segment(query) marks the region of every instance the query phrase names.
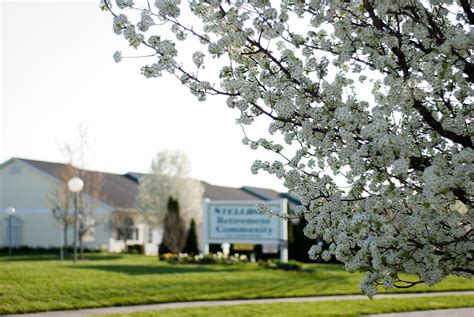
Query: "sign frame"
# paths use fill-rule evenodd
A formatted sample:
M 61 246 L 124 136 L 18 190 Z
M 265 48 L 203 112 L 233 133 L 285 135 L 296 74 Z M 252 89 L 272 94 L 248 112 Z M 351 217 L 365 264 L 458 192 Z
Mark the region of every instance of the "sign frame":
M 263 203 L 268 204 L 270 208 L 279 209 L 280 214 L 287 215 L 288 213 L 287 209 L 288 203 L 288 199 L 270 200 L 267 201 L 263 200 L 216 200 L 204 199 L 203 205 L 202 250 L 204 255 L 209 255 L 209 244 L 236 243 L 261 244 L 278 244 L 280 253 L 280 259 L 283 263 L 288 261 L 288 235 L 287 220 L 276 216 L 271 216 L 277 218 L 278 223 L 277 238 L 230 237 L 226 238 L 216 237 L 211 237 L 211 232 L 210 228 L 211 220 L 211 208 L 217 206 L 227 207 L 226 206 L 247 208 L 250 207 L 256 208 L 257 203 Z

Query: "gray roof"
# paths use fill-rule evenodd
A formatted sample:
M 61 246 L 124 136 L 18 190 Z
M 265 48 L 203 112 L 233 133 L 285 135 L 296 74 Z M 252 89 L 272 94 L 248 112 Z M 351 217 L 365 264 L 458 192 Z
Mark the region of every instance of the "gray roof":
M 134 208 L 135 204 L 135 199 L 137 192 L 137 183 L 121 175 L 94 171 L 82 170 L 82 172 L 88 175 L 91 179 L 95 176 L 100 176 L 102 181 L 99 193 L 99 198 L 105 203 L 115 208 L 126 208 L 124 209 Z M 67 164 L 49 162 L 17 158 L 20 160 L 60 180 L 61 180 L 61 174 Z
M 269 200 L 288 199 L 290 210 L 294 210 L 301 203 L 295 196 L 288 193 L 280 193 L 272 189 L 256 187 L 246 186 L 238 188 L 214 185 L 204 181 L 200 181 L 204 187 L 204 197 L 213 200 L 253 200 Z M 123 175 L 138 183 L 141 177 L 145 176 L 146 174 L 134 172 L 129 172 Z
M 105 203 L 115 208 L 125 208 L 127 209 L 135 207 L 135 200 L 138 190 L 139 179 L 146 174 L 130 172 L 123 175 L 93 171 L 83 170 L 82 172 L 88 174 L 99 174 L 102 179 L 101 189 L 99 195 L 100 199 Z M 290 209 L 293 209 L 300 203 L 295 197 L 287 193 L 280 193 L 272 189 L 246 186 L 239 188 L 214 185 L 206 182 L 202 181 L 204 188 L 204 197 L 213 200 L 275 200 L 285 198 L 289 198 Z M 61 180 L 61 171 L 65 168 L 66 164 L 16 158 L 27 163 L 44 172 L 60 180 Z
M 295 196 L 288 193 L 280 193 L 272 189 L 256 187 L 245 186 L 241 188 L 241 189 L 248 192 L 253 195 L 263 200 L 273 200 L 284 199 L 284 198 L 288 199 L 289 204 L 289 208 L 290 210 L 294 210 L 295 208 L 301 204 L 300 202 Z
M 204 197 L 213 200 L 259 200 L 260 198 L 239 188 L 220 186 L 213 185 L 206 182 L 202 182 L 204 189 Z

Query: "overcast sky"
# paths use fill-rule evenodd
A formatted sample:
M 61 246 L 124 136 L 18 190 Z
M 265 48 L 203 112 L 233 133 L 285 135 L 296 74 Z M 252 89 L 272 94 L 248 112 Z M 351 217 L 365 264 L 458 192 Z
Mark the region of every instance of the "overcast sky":
M 251 162 L 260 156 L 241 143 L 243 135 L 239 126 L 234 123 L 238 114 L 227 108 L 223 100 L 210 98 L 206 103 L 200 103 L 184 88 L 170 78 L 146 79 L 140 75 L 139 68 L 145 61 L 125 60 L 119 64 L 114 63 L 112 56 L 115 51 L 126 47 L 127 43 L 112 32 L 111 16 L 99 10 L 97 1 L 57 2 L 45 2 L 1 1 L 1 97 L 0 162 L 15 157 L 61 162 L 65 160 L 57 145 L 74 140 L 79 124 L 85 126 L 94 144 L 94 151 L 89 158 L 89 168 L 118 174 L 129 171 L 146 172 L 155 153 L 163 149 L 180 149 L 187 153 L 192 163 L 192 176 L 214 184 L 238 187 L 245 185 L 266 187 L 283 190 L 282 182 L 272 176 L 264 174 L 252 175 L 250 171 Z

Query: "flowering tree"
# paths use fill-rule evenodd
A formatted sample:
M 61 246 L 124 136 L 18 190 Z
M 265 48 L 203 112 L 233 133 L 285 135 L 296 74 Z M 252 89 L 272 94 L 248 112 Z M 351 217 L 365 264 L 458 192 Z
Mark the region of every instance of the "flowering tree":
M 253 149 L 260 147 L 273 151 L 279 158 L 273 162 L 256 160 L 252 171 L 264 170 L 285 180 L 285 185 L 302 200 L 301 210 L 308 222 L 304 233 L 313 239 L 321 235 L 330 246 L 324 253 L 317 245 L 309 249 L 310 256 L 328 259 L 333 255 L 351 272 L 359 270 L 368 272 L 361 283 L 361 290 L 371 297 L 381 283 L 385 288 L 408 287 L 424 281 L 431 286 L 450 274 L 472 278 L 474 271 L 473 212 L 474 172 L 472 89 L 474 80 L 473 33 L 474 15 L 468 0 L 399 0 L 334 0 L 298 1 L 238 0 L 234 1 L 194 0 L 184 6 L 177 0 L 158 0 L 155 4 L 135 5 L 132 0 L 119 0 L 115 9 L 108 0 L 101 3 L 102 8 L 113 14 L 113 32 L 123 35 L 131 47 L 149 52 L 150 63 L 141 69 L 145 77 L 160 77 L 164 72 L 176 77 L 202 101 L 209 95 L 221 95 L 227 97 L 227 106 L 240 110 L 239 125 L 249 125 L 263 118 L 270 119 L 269 135 L 257 140 L 243 139 Z M 181 40 L 198 48 L 187 56 L 188 49 L 181 49 Z M 415 274 L 419 279 L 404 280 L 400 276 L 401 272 Z M 117 62 L 126 57 L 118 52 L 113 56 Z
M 166 150 L 158 152 L 152 162 L 152 173 L 141 178 L 138 190 L 137 203 L 145 219 L 153 226 L 163 226 L 165 223 L 165 218 L 168 212 L 168 203 L 171 199 L 179 203 L 179 214 L 182 218 L 185 224 L 190 223 L 191 219 L 196 219 L 200 223 L 201 215 L 201 206 L 204 189 L 201 182 L 189 178 L 190 166 L 188 158 L 183 152 L 177 151 L 169 151 Z

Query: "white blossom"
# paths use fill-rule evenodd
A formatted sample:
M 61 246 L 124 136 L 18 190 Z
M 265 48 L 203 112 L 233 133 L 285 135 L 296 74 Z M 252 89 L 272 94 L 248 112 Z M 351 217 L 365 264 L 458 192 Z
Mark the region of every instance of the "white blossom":
M 115 62 L 118 63 L 122 60 L 122 55 L 121 51 L 116 51 L 113 56 Z
M 120 12 L 102 2 L 101 7 L 114 12 L 113 31 L 125 37 L 131 47 L 138 48 L 146 34 L 148 41 L 139 49 L 148 50 L 151 62 L 141 70 L 146 77 L 159 77 L 166 71 L 179 79 L 202 102 L 209 95 L 227 96 L 226 105 L 238 113 L 237 123 L 244 127 L 259 122 L 268 124 L 268 135 L 242 141 L 253 150 L 263 149 L 275 154 L 275 160 L 255 160 L 251 168 L 253 174 L 264 171 L 284 180 L 284 185 L 302 201 L 299 211 L 309 222 L 303 232 L 312 239 L 324 239 L 329 248 L 312 247 L 309 251 L 310 258 L 329 259 L 333 257 L 344 263 L 347 270 L 367 272 L 360 284 L 361 291 L 370 297 L 375 295 L 379 285 L 386 288 L 415 285 L 398 278 L 401 273 L 415 274 L 420 280 L 432 285 L 451 274 L 472 278 L 474 270 L 474 235 L 472 230 L 474 186 L 474 164 L 472 107 L 474 91 L 472 69 L 472 33 L 469 13 L 453 1 L 430 0 L 418 2 L 408 1 L 250 1 L 193 1 L 188 4 L 196 24 L 180 16 L 182 7 L 180 0 L 157 0 L 154 8 L 141 8 L 124 0 L 116 2 Z M 178 51 L 175 41 L 183 41 L 192 45 L 192 52 Z M 200 71 L 206 59 L 221 69 Z M 258 209 L 265 214 L 274 214 L 267 206 L 261 204 Z
M 194 53 L 192 57 L 194 63 L 197 67 L 201 67 L 203 65 L 204 57 L 204 53 L 198 51 Z
M 116 0 L 116 2 L 117 6 L 121 9 L 124 9 L 128 7 L 133 7 L 134 3 L 132 0 Z
M 198 181 L 189 178 L 190 166 L 189 161 L 185 154 L 179 151 L 168 151 L 164 150 L 157 153 L 152 163 L 151 173 L 141 178 L 138 190 L 137 203 L 145 220 L 152 226 L 159 226 L 163 225 L 164 218 L 167 212 L 167 205 L 170 197 L 178 201 L 180 208 L 180 213 L 186 225 L 189 225 L 191 218 L 195 220 L 198 225 L 201 221 L 202 209 L 201 211 L 202 197 L 204 190 L 202 184 Z

